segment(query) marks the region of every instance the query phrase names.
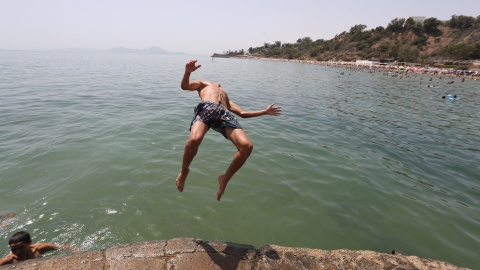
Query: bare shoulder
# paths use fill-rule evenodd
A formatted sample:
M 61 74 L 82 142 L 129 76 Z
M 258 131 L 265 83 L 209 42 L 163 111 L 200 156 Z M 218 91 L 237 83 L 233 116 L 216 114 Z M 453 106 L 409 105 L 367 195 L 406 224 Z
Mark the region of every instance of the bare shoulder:
M 41 253 L 42 254 L 49 251 L 58 249 L 59 248 L 57 245 L 49 243 L 39 243 L 31 245 L 31 248 L 33 252 L 37 251 Z
M 196 83 L 200 84 L 204 86 L 211 85 L 211 84 L 210 82 L 199 79 L 197 80 L 195 80 L 194 83 Z

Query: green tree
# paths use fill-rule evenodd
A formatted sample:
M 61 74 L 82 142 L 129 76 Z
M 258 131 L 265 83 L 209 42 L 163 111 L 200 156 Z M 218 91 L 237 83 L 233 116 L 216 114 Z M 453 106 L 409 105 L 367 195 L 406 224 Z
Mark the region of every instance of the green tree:
M 480 59 L 480 41 L 478 41 L 476 42 L 472 44 L 471 43 L 472 50 L 471 59 Z
M 433 17 L 429 18 L 428 18 L 425 20 L 423 25 L 425 33 L 436 36 L 441 34 L 441 31 L 437 28 L 442 25 L 442 22 L 437 19 Z
M 389 51 L 389 47 L 390 47 L 387 43 L 383 43 L 379 45 L 377 49 L 378 52 L 383 53 L 387 53 Z
M 272 54 L 276 57 L 280 56 L 282 53 L 282 51 L 280 47 L 276 47 L 272 49 Z
M 320 54 L 321 48 L 319 47 L 317 47 L 310 52 L 310 57 L 316 57 Z
M 451 28 L 457 28 L 464 29 L 472 27 L 475 23 L 476 22 L 475 18 L 474 18 L 470 16 L 466 16 L 462 15 L 458 16 L 456 15 L 452 15 L 451 19 L 448 21 L 447 22 L 447 26 Z
M 398 56 L 397 60 L 401 62 L 418 62 L 419 54 L 419 50 L 415 47 L 408 45 L 404 44 L 406 45 L 402 45 L 399 47 Z
M 399 55 L 399 52 L 401 45 L 400 43 L 395 43 L 394 45 L 390 47 L 389 52 L 390 57 L 394 59 L 397 59 Z
M 439 53 L 445 55 L 451 60 L 466 60 L 471 58 L 471 56 L 475 54 L 474 50 L 476 46 L 465 44 L 467 43 L 452 43 L 444 47 L 439 50 Z
M 368 47 L 368 44 L 365 42 L 358 42 L 356 45 L 356 47 L 358 51 L 362 51 Z
M 385 31 L 385 28 L 383 26 L 379 26 L 375 28 L 375 32 L 379 33 L 383 33 L 381 32 Z
M 428 36 L 420 36 L 418 37 L 413 41 L 411 45 L 416 46 L 426 46 L 428 38 Z
M 315 41 L 314 44 L 315 46 L 319 46 L 323 44 L 324 42 L 325 44 L 325 40 L 323 39 L 319 39 Z
M 305 37 L 303 38 L 299 38 L 297 41 L 297 46 L 300 50 L 304 50 L 310 48 L 313 44 L 313 42 L 311 38 L 309 37 Z
M 389 32 L 393 33 L 402 32 L 404 31 L 404 24 L 406 20 L 404 18 L 398 19 L 400 18 L 396 18 L 390 22 L 387 26 L 386 30 Z
M 309 37 L 305 37 L 301 39 L 301 44 L 305 44 L 309 45 L 314 42 L 312 40 L 310 37 Z
M 349 34 L 353 35 L 357 34 L 361 34 L 366 28 L 368 26 L 361 24 L 360 25 L 356 25 L 352 27 L 351 28 L 349 32 Z
M 411 18 L 409 18 L 405 21 L 404 28 L 405 30 L 410 31 L 411 31 L 417 35 L 419 35 L 423 34 L 424 29 L 423 25 L 419 22 Z

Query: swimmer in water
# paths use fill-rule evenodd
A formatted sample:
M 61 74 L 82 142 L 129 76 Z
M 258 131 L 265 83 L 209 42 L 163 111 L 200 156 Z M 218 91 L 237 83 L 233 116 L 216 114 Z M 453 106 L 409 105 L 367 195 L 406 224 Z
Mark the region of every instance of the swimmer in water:
M 6 219 L 2 222 L 2 223 L 0 227 L 3 228 L 9 225 L 12 218 L 15 216 L 14 213 L 10 213 L 12 212 L 8 213 L 0 214 L 0 220 Z
M 37 258 L 42 256 L 45 252 L 61 249 L 67 249 L 77 251 L 75 248 L 66 245 L 60 246 L 48 243 L 38 243 L 32 245 L 32 241 L 29 232 L 22 231 L 14 234 L 9 240 L 9 245 L 12 252 L 0 260 L 0 265 L 11 264 L 26 260 Z

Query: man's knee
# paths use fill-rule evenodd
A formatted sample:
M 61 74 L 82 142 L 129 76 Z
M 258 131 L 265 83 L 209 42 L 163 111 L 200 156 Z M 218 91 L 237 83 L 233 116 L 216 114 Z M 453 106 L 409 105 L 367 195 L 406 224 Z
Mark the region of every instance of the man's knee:
M 253 146 L 252 142 L 248 141 L 250 142 L 246 142 L 241 144 L 240 145 L 238 150 L 244 154 L 249 155 L 250 155 L 250 154 L 253 150 Z
M 194 137 L 190 137 L 187 141 L 186 146 L 190 148 L 198 148 L 201 142 L 202 142 L 202 138 L 200 137 L 192 136 Z

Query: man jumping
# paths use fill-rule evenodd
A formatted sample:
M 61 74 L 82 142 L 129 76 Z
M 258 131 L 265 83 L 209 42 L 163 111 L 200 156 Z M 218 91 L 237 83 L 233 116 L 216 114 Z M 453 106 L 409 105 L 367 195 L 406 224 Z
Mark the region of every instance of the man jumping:
M 190 135 L 185 146 L 182 164 L 182 168 L 176 180 L 177 189 L 181 192 L 183 191 L 185 182 L 189 172 L 189 166 L 197 152 L 198 148 L 206 133 L 210 128 L 222 134 L 225 138 L 230 140 L 237 148 L 237 150 L 230 165 L 224 174 L 218 176 L 219 188 L 217 192 L 217 199 L 219 202 L 224 192 L 227 184 L 232 177 L 242 166 L 253 150 L 253 145 L 232 113 L 243 118 L 255 117 L 265 115 L 270 115 L 279 116 L 281 113 L 281 107 L 273 107 L 274 104 L 269 105 L 266 109 L 257 111 L 244 111 L 237 105 L 230 100 L 225 90 L 221 88 L 220 84 L 199 80 L 190 82 L 190 74 L 202 66 L 196 64 L 197 60 L 191 60 L 186 64 L 185 71 L 181 84 L 182 90 L 198 91 L 201 101 L 194 110 L 195 114 L 190 126 Z

